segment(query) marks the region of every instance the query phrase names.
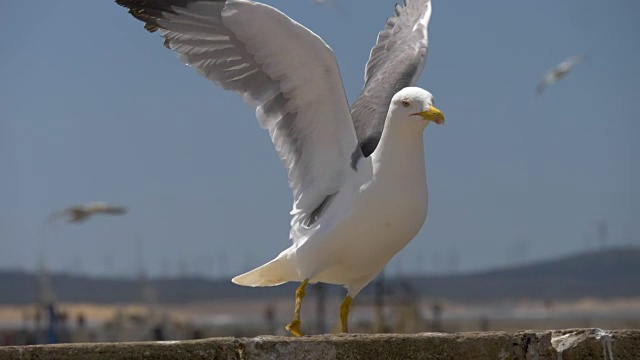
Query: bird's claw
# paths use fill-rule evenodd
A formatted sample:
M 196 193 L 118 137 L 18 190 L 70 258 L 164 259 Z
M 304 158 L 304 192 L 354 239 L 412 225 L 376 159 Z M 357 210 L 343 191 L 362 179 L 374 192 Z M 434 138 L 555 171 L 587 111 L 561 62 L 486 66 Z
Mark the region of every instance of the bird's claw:
M 295 336 L 299 337 L 303 335 L 302 334 L 300 330 L 300 324 L 301 324 L 300 320 L 293 320 L 290 324 L 286 325 L 285 329 L 291 333 Z

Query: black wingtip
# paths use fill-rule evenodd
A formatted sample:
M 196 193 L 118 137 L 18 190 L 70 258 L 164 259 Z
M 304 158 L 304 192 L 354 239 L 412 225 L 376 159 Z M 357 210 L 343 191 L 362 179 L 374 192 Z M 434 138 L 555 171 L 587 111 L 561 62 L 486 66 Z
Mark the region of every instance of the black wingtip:
M 121 5 L 119 6 L 125 7 L 131 9 L 145 5 L 146 1 L 142 0 L 115 0 L 116 4 Z
M 158 30 L 159 28 L 158 26 L 150 23 L 145 23 L 144 28 L 148 31 L 152 33 Z
M 144 27 L 147 31 L 152 32 L 156 32 L 159 28 L 155 19 L 145 13 L 145 8 L 150 5 L 152 5 L 152 0 L 115 0 L 116 4 L 129 9 L 129 13 L 134 17 L 139 20 L 145 23 Z

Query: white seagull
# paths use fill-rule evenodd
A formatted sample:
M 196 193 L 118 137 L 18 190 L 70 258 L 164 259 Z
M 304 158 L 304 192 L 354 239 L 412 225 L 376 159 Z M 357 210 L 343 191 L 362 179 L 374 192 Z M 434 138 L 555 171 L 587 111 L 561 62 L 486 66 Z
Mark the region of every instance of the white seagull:
M 123 215 L 127 212 L 127 208 L 122 206 L 117 206 L 109 205 L 103 202 L 93 202 L 82 205 L 77 205 L 56 211 L 50 216 L 50 223 L 62 217 L 67 217 L 69 223 L 77 223 L 85 221 L 90 217 L 96 214 Z
M 545 91 L 546 87 L 555 83 L 563 78 L 572 70 L 575 65 L 585 62 L 588 58 L 582 54 L 578 56 L 573 56 L 566 59 L 555 67 L 547 72 L 542 80 L 538 84 L 536 87 L 536 94 L 540 95 Z
M 348 332 L 347 319 L 352 300 L 421 229 L 427 214 L 427 182 L 425 170 L 423 131 L 430 122 L 444 123 L 443 114 L 433 106 L 433 97 L 428 91 L 414 87 L 426 61 L 428 39 L 427 29 L 431 13 L 431 0 L 407 0 L 403 6 L 396 5 L 394 15 L 388 19 L 372 50 L 366 67 L 364 88 L 350 111 L 334 52 L 320 37 L 273 7 L 247 0 L 115 0 L 144 24 L 147 31 L 161 33 L 166 47 L 178 53 L 181 60 L 221 87 L 239 93 L 247 103 L 255 107 L 259 124 L 268 131 L 288 174 L 289 185 L 294 193 L 290 237 L 294 244 L 268 263 L 232 279 L 234 283 L 247 286 L 273 286 L 292 281 L 301 283 L 297 290 L 293 321 L 285 328 L 295 335 L 300 336 L 300 308 L 307 284 L 319 282 L 343 285 L 349 292 L 340 308 L 342 331 Z

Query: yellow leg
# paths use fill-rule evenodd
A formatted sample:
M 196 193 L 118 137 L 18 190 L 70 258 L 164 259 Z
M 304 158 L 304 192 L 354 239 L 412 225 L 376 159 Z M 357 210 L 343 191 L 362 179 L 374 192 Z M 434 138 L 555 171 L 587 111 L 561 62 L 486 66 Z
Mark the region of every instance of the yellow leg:
M 340 316 L 342 327 L 342 332 L 344 333 L 348 333 L 348 317 L 350 309 L 350 306 L 353 300 L 351 296 L 347 295 L 340 307 Z
M 294 314 L 292 322 L 284 328 L 291 333 L 296 336 L 302 336 L 302 333 L 300 331 L 300 312 L 302 299 L 305 295 L 305 289 L 309 279 L 305 279 L 297 289 L 296 292 L 296 300 Z

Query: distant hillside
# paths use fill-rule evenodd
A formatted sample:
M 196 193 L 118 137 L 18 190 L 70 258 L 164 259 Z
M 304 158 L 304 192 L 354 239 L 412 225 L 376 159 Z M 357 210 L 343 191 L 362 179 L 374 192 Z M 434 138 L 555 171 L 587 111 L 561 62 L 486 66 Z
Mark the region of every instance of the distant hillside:
M 406 279 L 412 288 L 424 296 L 443 298 L 465 303 L 525 299 L 550 299 L 565 300 L 587 297 L 606 298 L 640 296 L 640 248 L 622 248 L 581 254 L 539 263 L 472 274 L 418 277 Z M 169 303 L 231 299 L 267 298 L 293 295 L 295 284 L 256 289 L 237 286 L 228 280 L 213 281 L 200 278 L 160 279 L 150 281 L 158 293 L 159 301 Z M 140 288 L 137 281 L 129 279 L 113 279 L 66 275 L 52 275 L 52 282 L 59 301 L 68 302 L 93 302 L 97 303 L 136 302 L 140 300 Z M 0 271 L 0 304 L 24 304 L 33 302 L 37 296 L 37 278 L 33 273 Z M 363 295 L 372 295 L 373 289 L 371 285 L 363 291 Z M 389 278 L 389 284 L 398 283 Z
M 411 279 L 411 284 L 425 295 L 445 298 L 460 302 L 479 302 L 514 299 L 548 299 L 565 300 L 589 297 L 605 299 L 607 298 L 640 296 L 640 248 L 629 247 L 574 255 L 558 259 L 536 263 L 530 265 L 494 270 L 480 273 L 454 276 L 425 277 Z

